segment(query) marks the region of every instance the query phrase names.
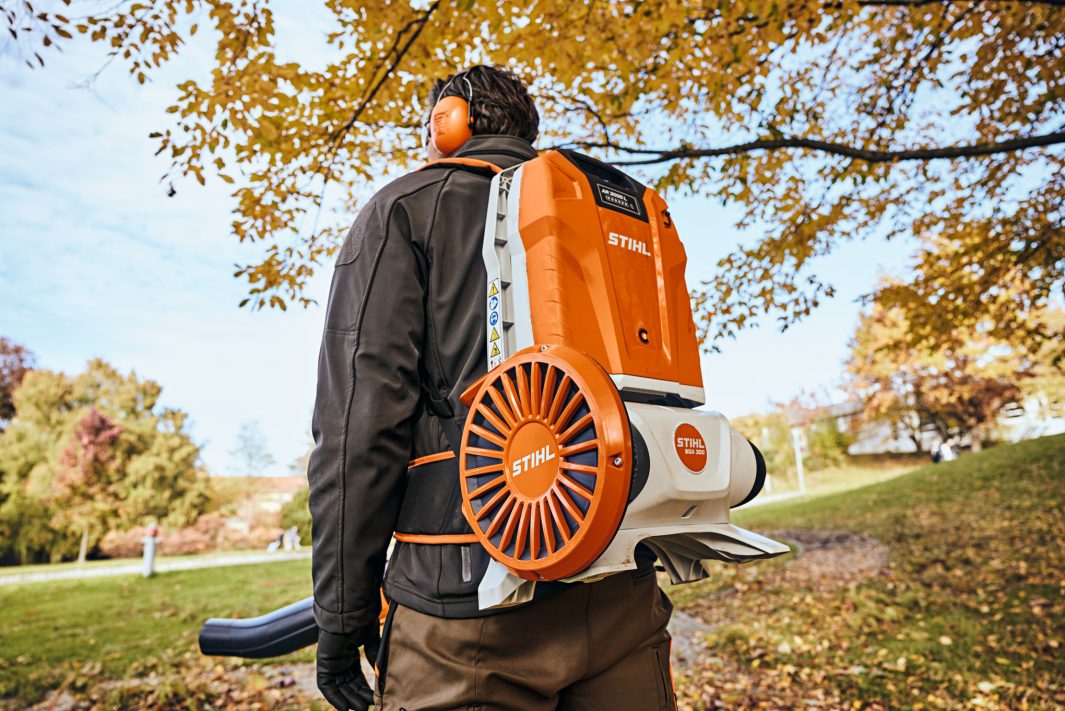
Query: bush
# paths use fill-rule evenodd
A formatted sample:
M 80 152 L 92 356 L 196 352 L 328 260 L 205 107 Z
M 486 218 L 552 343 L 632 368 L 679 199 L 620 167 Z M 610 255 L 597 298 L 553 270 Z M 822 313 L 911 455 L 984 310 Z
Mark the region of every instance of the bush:
M 851 443 L 851 438 L 847 433 L 840 430 L 834 417 L 829 416 L 820 418 L 811 424 L 807 430 L 808 461 L 804 463 L 811 470 L 816 470 L 843 465 L 848 459 L 847 451 Z
M 38 499 L 28 495 L 22 489 L 14 489 L 9 497 L 0 504 L 0 565 L 6 565 L 59 562 L 63 551 L 77 550 L 78 539 L 67 530 L 54 528 L 51 523 L 52 510 Z
M 206 514 L 199 517 L 194 525 L 172 530 L 162 529 L 160 533 L 159 553 L 167 555 L 198 554 L 221 550 L 257 550 L 265 548 L 277 535 L 276 529 L 257 527 L 245 532 L 237 528 L 227 527 L 224 518 L 215 514 Z M 116 558 L 139 557 L 143 551 L 143 538 L 147 535 L 148 527 L 136 527 L 123 531 L 112 531 L 105 535 L 100 545 L 100 551 L 105 557 Z
M 748 415 L 734 419 L 731 423 L 734 428 L 760 449 L 766 462 L 768 474 L 775 478 L 787 478 L 793 476 L 795 471 L 795 460 L 790 427 L 787 416 L 780 411 L 764 415 Z

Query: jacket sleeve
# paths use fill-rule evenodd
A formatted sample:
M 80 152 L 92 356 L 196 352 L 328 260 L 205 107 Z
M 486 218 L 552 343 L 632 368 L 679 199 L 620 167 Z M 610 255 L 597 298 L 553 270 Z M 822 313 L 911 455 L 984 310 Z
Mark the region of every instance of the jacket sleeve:
M 415 252 L 410 241 L 409 226 L 402 208 L 382 205 L 375 199 L 363 208 L 341 248 L 332 281 L 319 360 L 318 383 L 312 425 L 315 446 L 308 465 L 313 552 L 314 614 L 320 629 L 346 635 L 377 624 L 381 584 L 387 548 L 394 530 L 404 491 L 405 473 L 411 449 L 411 422 L 419 397 L 418 363 L 424 328 L 424 302 Z

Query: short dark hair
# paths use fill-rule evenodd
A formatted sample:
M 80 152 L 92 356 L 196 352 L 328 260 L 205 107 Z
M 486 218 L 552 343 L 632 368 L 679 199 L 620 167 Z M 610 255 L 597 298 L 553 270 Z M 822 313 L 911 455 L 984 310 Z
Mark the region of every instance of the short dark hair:
M 428 103 L 430 110 L 440 98 L 453 95 L 469 99 L 472 87 L 472 99 L 471 112 L 474 116 L 473 135 L 489 134 L 517 136 L 533 143 L 538 136 L 539 115 L 535 105 L 525 86 L 516 74 L 500 66 L 476 65 L 435 82 L 429 94 Z

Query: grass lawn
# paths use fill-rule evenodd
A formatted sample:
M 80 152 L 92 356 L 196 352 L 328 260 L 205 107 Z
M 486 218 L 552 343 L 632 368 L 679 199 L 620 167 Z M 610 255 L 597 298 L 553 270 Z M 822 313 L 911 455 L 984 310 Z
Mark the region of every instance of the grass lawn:
M 711 579 L 670 591 L 676 606 L 712 625 L 699 655 L 676 680 L 682 708 L 955 708 L 966 706 L 1009 709 L 1065 707 L 1063 661 L 1065 561 L 1065 435 L 970 454 L 952 463 L 923 467 L 901 475 L 890 466 L 861 474 L 840 472 L 820 483 L 831 490 L 867 478 L 888 480 L 844 491 L 814 495 L 740 511 L 736 523 L 761 532 L 775 531 L 806 546 L 801 555 L 745 566 L 715 566 Z M 0 588 L 0 697 L 12 708 L 21 708 L 60 687 L 103 708 L 306 708 L 307 700 L 290 695 L 258 664 L 200 658 L 195 635 L 206 616 L 253 616 L 308 595 L 310 590 L 310 562 L 300 561 L 168 573 L 146 581 L 136 576 L 50 582 Z M 853 532 L 837 546 L 819 549 L 806 538 L 808 531 Z M 120 679 L 157 681 L 123 687 Z M 288 659 L 310 661 L 309 650 Z
M 64 683 L 76 688 L 92 681 L 158 673 L 199 660 L 196 640 L 200 624 L 208 617 L 253 616 L 310 595 L 310 560 L 165 573 L 149 579 L 133 576 L 60 581 L 0 587 L 0 697 L 31 702 Z
M 812 705 L 876 708 L 956 708 L 960 706 L 1003 708 L 1050 708 L 1065 705 L 1065 669 L 1061 648 L 1065 631 L 1065 515 L 1065 436 L 1054 436 L 965 456 L 954 462 L 924 467 L 880 484 L 799 501 L 786 501 L 737 513 L 737 524 L 759 531 L 848 531 L 875 537 L 886 549 L 886 565 L 862 580 L 836 570 L 846 584 L 826 585 L 826 575 L 789 576 L 788 570 L 799 565 L 788 559 L 742 567 L 719 567 L 711 579 L 675 590 L 677 605 L 715 625 L 707 640 L 707 657 L 690 677 L 679 681 L 679 690 L 689 708 L 723 705 L 785 707 Z
M 928 463 L 928 456 L 922 455 L 863 455 L 849 458 L 845 464 L 805 473 L 805 482 L 808 496 L 825 494 L 855 488 L 890 479 L 909 472 Z M 771 490 L 767 489 L 762 492 L 765 497 L 798 492 L 798 482 L 794 472 L 786 476 L 770 476 Z

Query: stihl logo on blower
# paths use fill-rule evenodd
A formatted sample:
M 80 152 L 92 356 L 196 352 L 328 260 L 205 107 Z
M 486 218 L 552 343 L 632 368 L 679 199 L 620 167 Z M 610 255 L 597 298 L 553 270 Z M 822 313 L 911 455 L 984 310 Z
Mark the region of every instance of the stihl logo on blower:
M 556 454 L 550 445 L 546 445 L 539 449 L 515 460 L 512 466 L 512 470 L 511 474 L 515 477 L 556 458 Z
M 625 235 L 615 232 L 610 232 L 608 236 L 608 244 L 632 251 L 645 256 L 652 256 L 648 250 L 645 242 L 637 240 Z
M 700 473 L 705 469 L 707 458 L 707 448 L 704 438 L 694 426 L 688 423 L 682 423 L 677 428 L 674 434 L 674 447 L 679 458 L 686 468 L 693 473 Z
M 686 454 L 705 454 L 705 444 L 701 438 L 694 438 L 678 437 L 676 441 L 678 449 L 681 450 Z

